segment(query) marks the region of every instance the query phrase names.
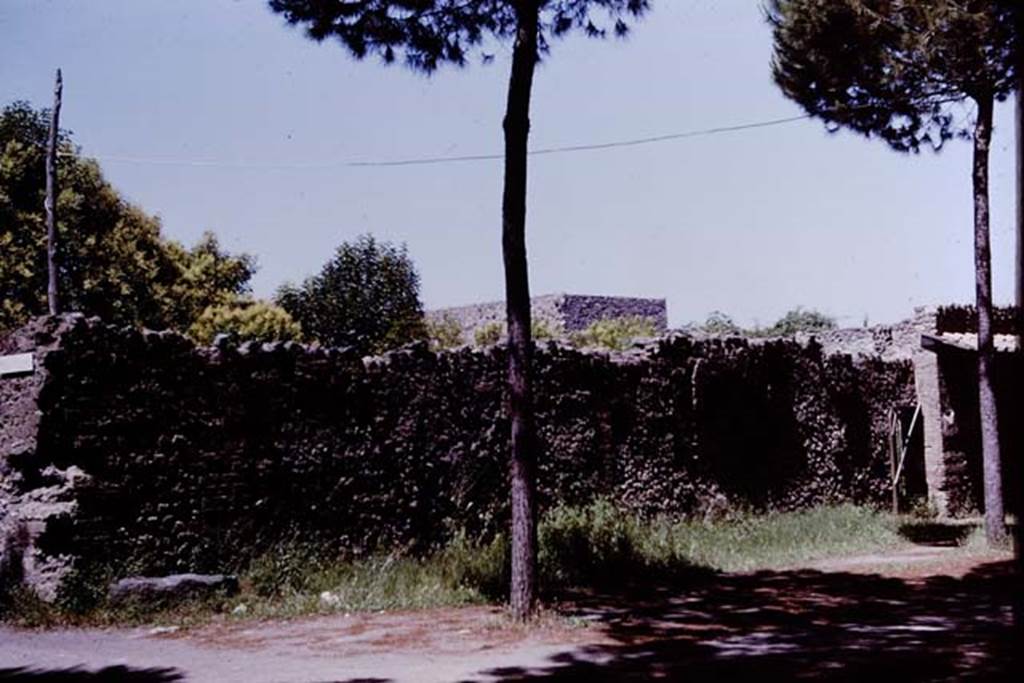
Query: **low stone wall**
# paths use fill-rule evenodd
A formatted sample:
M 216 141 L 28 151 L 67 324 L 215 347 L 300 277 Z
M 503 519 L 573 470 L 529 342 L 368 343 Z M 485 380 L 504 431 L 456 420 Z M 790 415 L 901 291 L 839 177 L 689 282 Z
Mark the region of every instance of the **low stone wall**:
M 913 318 L 895 323 L 857 328 L 846 328 L 808 333 L 798 333 L 795 338 L 804 342 L 813 336 L 828 354 L 849 354 L 856 357 L 879 357 L 885 360 L 911 360 L 921 352 L 921 334 L 934 334 L 936 325 L 936 309 L 918 308 Z
M 349 352 L 280 344 L 197 348 L 179 335 L 114 328 L 91 319 L 41 319 L 2 341 L 3 349 L 37 348 L 39 372 L 16 386 L 4 383 L 3 424 L 34 424 L 35 438 L 0 441 L 0 504 L 6 512 L 0 548 L 13 575 L 51 598 L 76 581 L 112 566 L 116 575 L 233 570 L 270 546 L 293 537 L 358 554 L 380 548 L 430 549 L 460 530 L 485 537 L 506 527 L 508 512 L 506 467 L 507 419 L 504 408 L 505 352 L 501 347 L 436 354 L 421 345 L 367 360 Z M 549 343 L 535 357 L 540 504 L 583 503 L 603 495 L 644 515 L 712 514 L 730 507 L 787 508 L 845 501 L 880 504 L 888 500 L 886 434 L 889 409 L 914 404 L 911 363 L 823 354 L 820 345 L 783 340 L 754 344 L 738 339 L 700 341 L 678 336 L 623 355 L 581 352 Z M 40 519 L 39 504 L 54 506 Z

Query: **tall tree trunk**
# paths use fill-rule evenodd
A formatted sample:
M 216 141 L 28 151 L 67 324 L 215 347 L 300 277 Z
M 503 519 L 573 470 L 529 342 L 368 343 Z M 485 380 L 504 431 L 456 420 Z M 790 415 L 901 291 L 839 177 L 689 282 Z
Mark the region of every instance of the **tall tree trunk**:
M 981 442 L 982 449 L 986 538 L 991 545 L 1003 545 L 1006 541 L 1002 488 L 1001 457 L 995 392 L 993 385 L 993 375 L 995 356 L 992 320 L 991 256 L 989 234 L 989 153 L 992 129 L 994 98 L 989 94 L 977 98 L 977 120 L 975 128 L 973 170 L 976 303 L 978 322 L 978 378 Z
M 1016 150 L 1017 172 L 1016 177 L 1017 209 L 1016 224 L 1017 242 L 1016 281 L 1017 331 L 1017 366 L 1018 370 L 1017 387 L 1024 387 L 1024 9 L 1018 3 L 1016 15 L 1016 27 L 1018 40 L 1017 56 L 1016 129 Z M 1024 546 L 1024 524 L 1020 514 L 1020 506 L 1024 500 L 1024 467 L 1020 463 L 1021 453 L 1013 454 L 1018 460 L 1014 485 L 1018 507 L 1015 528 L 1015 547 L 1017 578 L 1014 611 L 1018 642 L 1024 642 Z
M 45 203 L 47 231 L 47 251 L 48 279 L 47 296 L 49 313 L 54 316 L 60 312 L 58 293 L 58 280 L 59 258 L 57 227 L 57 209 L 56 205 L 58 192 L 57 179 L 57 149 L 59 133 L 59 119 L 62 96 L 62 72 L 58 69 L 56 75 L 53 107 L 51 115 L 46 162 L 46 187 Z
M 1015 302 L 1018 309 L 1018 342 L 1024 341 L 1024 57 L 1018 63 L 1019 75 L 1016 96 L 1016 201 L 1016 247 L 1015 282 Z M 1019 51 L 1024 55 L 1024 47 Z M 1024 343 L 1019 347 L 1024 351 Z M 1024 26 L 1020 30 L 1024 35 Z
M 505 277 L 508 342 L 508 407 L 511 425 L 510 474 L 512 526 L 511 581 L 510 600 L 513 617 L 526 620 L 533 611 L 536 599 L 536 562 L 537 548 L 535 484 L 535 443 L 531 383 L 531 315 L 525 235 L 529 117 L 532 83 L 538 54 L 538 0 L 523 0 L 518 7 L 518 27 L 514 49 L 504 122 L 505 156 L 502 214 L 502 241 Z

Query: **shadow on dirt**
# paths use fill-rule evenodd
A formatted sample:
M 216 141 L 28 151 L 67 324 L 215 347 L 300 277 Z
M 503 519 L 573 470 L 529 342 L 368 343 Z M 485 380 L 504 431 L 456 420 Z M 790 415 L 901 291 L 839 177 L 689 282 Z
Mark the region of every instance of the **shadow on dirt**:
M 483 681 L 609 681 L 661 679 L 695 681 L 758 680 L 788 680 L 820 677 L 835 681 L 894 680 L 917 681 L 962 680 L 1010 680 L 1018 664 L 1012 640 L 1011 593 L 1014 579 L 1012 561 L 985 564 L 963 578 L 939 577 L 910 581 L 867 575 L 807 571 L 765 572 L 749 575 L 724 575 L 709 583 L 680 590 L 660 588 L 626 596 L 593 597 L 579 601 L 579 616 L 603 625 L 612 644 L 577 649 L 554 657 L 548 665 L 537 669 L 504 668 L 480 672 Z
M 139 669 L 122 666 L 113 666 L 91 671 L 78 667 L 62 669 L 45 669 L 24 667 L 0 669 L 0 683 L 105 683 L 109 682 L 130 683 L 174 683 L 185 680 L 183 674 L 172 668 L 155 668 Z
M 663 680 L 691 682 L 820 679 L 835 681 L 988 681 L 1019 680 L 1021 640 L 1014 632 L 1011 604 L 1017 581 L 1012 560 L 983 564 L 962 578 L 939 576 L 908 580 L 871 575 L 803 570 L 720 576 L 684 584 L 664 585 L 625 593 L 576 596 L 574 616 L 592 622 L 606 634 L 608 643 L 569 649 L 535 668 L 508 667 L 484 670 L 463 683 L 595 682 Z

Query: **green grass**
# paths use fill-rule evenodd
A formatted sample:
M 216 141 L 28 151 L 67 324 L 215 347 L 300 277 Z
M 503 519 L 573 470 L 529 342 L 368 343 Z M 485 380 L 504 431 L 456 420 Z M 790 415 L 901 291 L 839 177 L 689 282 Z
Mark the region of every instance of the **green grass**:
M 899 520 L 891 515 L 856 506 L 838 506 L 794 512 L 754 515 L 744 514 L 711 523 L 689 522 L 656 525 L 652 537 L 656 548 L 698 565 L 729 572 L 743 572 L 796 566 L 816 560 L 875 552 L 897 547 L 905 543 L 898 532 Z
M 592 560 L 595 567 L 618 562 L 629 568 L 653 571 L 687 567 L 697 567 L 726 572 L 740 572 L 791 567 L 819 559 L 882 551 L 908 543 L 898 531 L 906 519 L 865 508 L 848 505 L 817 508 L 798 512 L 736 513 L 712 521 L 659 519 L 644 521 L 622 513 L 606 502 L 598 502 L 586 508 L 561 508 L 550 512 L 541 527 L 541 564 L 547 551 L 557 561 L 542 571 L 560 573 Z
M 824 507 L 798 512 L 732 515 L 711 521 L 658 519 L 644 520 L 620 510 L 607 501 L 599 501 L 585 507 L 558 507 L 546 513 L 539 527 L 540 581 L 551 598 L 566 589 L 624 585 L 692 576 L 695 571 L 743 572 L 797 567 L 817 560 L 878 552 L 909 545 L 914 535 L 948 534 L 950 529 L 924 519 L 893 515 L 853 506 Z M 241 592 L 236 596 L 186 604 L 163 610 L 134 606 L 112 607 L 101 601 L 85 610 L 59 609 L 17 591 L 5 601 L 6 620 L 27 626 L 165 623 L 189 625 L 217 618 L 284 618 L 313 614 L 415 609 L 502 602 L 508 581 L 508 541 L 502 536 L 483 544 L 459 535 L 445 549 L 424 558 L 384 555 L 345 561 L 322 556 L 317 548 L 295 544 L 283 546 L 253 562 L 241 578 Z M 953 529 L 954 543 L 969 551 L 980 543 L 977 532 L 969 528 L 964 534 Z

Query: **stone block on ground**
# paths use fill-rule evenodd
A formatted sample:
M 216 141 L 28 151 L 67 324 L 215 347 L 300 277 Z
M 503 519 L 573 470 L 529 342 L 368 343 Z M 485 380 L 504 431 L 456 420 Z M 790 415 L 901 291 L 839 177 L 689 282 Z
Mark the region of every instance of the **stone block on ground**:
M 112 584 L 109 589 L 109 597 L 112 603 L 138 602 L 147 603 L 163 603 L 222 595 L 232 595 L 238 592 L 238 578 L 232 575 L 203 575 L 190 573 L 160 577 L 131 577 L 120 580 Z

